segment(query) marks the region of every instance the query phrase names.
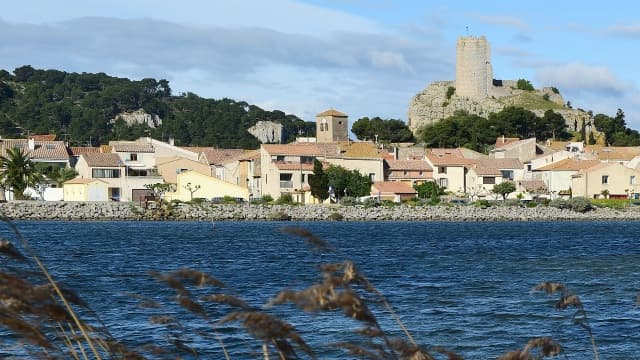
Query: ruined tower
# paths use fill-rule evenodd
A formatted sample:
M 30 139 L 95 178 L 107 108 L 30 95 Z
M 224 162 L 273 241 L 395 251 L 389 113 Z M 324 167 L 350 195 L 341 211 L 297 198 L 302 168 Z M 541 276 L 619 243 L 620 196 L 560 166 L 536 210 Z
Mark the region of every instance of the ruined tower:
M 492 87 L 493 81 L 493 77 L 489 44 L 484 36 L 477 37 L 471 36 L 459 37 L 457 41 L 456 64 L 456 77 L 455 81 L 456 93 L 459 96 L 479 99 L 488 97 Z

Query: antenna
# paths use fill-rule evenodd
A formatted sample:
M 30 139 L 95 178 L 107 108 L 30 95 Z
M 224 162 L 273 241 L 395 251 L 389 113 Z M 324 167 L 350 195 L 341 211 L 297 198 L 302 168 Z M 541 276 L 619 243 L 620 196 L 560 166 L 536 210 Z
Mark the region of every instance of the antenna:
M 469 34 L 469 26 L 465 26 L 467 35 Z

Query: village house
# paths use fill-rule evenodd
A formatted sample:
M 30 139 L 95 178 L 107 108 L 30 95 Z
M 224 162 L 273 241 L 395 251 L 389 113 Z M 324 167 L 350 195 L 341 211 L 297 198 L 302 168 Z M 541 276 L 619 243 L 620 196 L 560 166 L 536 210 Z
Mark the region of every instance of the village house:
M 572 176 L 576 174 L 581 170 L 595 166 L 601 163 L 599 160 L 579 160 L 572 158 L 568 158 L 563 160 L 552 163 L 533 170 L 533 180 L 539 180 L 543 182 L 549 194 L 551 199 L 561 196 L 564 197 L 570 197 L 572 194 Z
M 580 196 L 590 198 L 616 198 L 620 199 L 633 198 L 637 196 L 639 190 L 638 185 L 638 179 L 640 179 L 640 171 L 626 167 L 616 162 L 603 162 L 587 168 L 583 168 L 571 176 L 571 182 L 572 196 Z

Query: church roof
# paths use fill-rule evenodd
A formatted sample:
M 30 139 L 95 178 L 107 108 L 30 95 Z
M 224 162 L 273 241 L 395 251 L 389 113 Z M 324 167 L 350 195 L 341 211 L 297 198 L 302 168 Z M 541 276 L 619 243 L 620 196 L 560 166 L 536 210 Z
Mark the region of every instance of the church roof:
M 348 115 L 334 109 L 330 109 L 315 115 L 318 117 L 324 116 L 343 117 L 348 117 Z

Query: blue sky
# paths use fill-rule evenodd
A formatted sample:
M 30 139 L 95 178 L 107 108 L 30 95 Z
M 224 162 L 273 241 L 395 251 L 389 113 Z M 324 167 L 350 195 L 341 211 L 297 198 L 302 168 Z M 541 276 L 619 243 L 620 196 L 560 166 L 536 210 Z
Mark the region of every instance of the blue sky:
M 487 1 L 295 0 L 184 0 L 180 1 L 118 0 L 95 2 L 76 0 L 13 0 L 3 4 L 0 16 L 0 68 L 8 70 L 27 64 L 40 68 L 80 72 L 99 72 L 136 79 L 148 77 L 169 79 L 175 93 L 190 91 L 204 97 L 243 100 L 268 109 L 279 109 L 313 121 L 315 114 L 331 107 L 349 114 L 351 123 L 362 116 L 405 119 L 410 98 L 433 81 L 455 79 L 455 40 L 462 35 L 485 35 L 491 44 L 494 77 L 500 79 L 529 79 L 535 87 L 556 86 L 567 101 L 576 107 L 613 116 L 618 108 L 624 109 L 628 126 L 640 130 L 640 72 L 637 65 L 640 50 L 640 5 L 633 1 Z

